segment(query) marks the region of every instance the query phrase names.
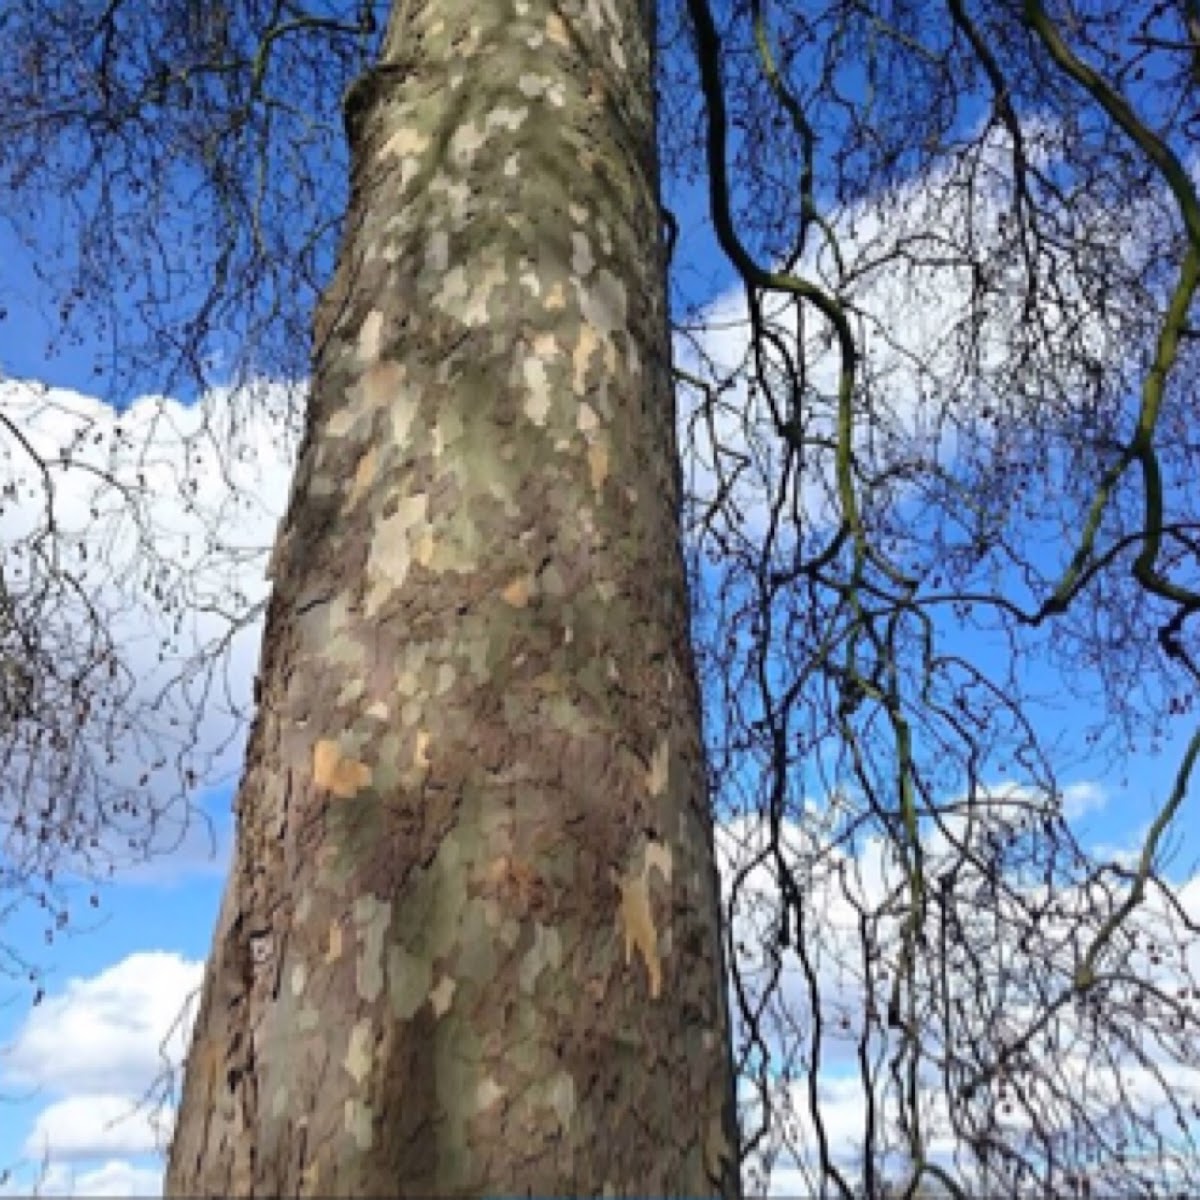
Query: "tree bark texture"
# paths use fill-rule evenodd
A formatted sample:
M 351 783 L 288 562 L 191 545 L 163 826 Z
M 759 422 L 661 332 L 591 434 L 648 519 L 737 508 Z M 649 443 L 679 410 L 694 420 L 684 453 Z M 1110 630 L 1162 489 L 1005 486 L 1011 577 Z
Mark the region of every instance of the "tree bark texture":
M 336 274 L 319 308 L 307 434 L 271 568 L 274 585 L 259 680 L 259 706 L 237 802 L 237 850 L 206 974 L 167 1174 L 169 1195 L 729 1195 L 738 1192 L 732 1086 L 715 871 L 678 530 L 678 491 L 654 151 L 650 0 L 397 0 L 379 64 L 346 93 L 353 193 Z

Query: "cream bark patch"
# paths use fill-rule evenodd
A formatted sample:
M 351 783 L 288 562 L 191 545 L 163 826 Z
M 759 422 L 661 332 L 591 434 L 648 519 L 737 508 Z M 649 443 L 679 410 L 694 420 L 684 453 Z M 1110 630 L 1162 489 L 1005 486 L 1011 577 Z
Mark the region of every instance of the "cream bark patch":
M 565 90 L 562 82 L 551 77 L 532 74 L 524 74 L 519 77 L 517 85 L 522 94 L 531 99 L 536 99 L 544 96 L 553 107 L 561 107 L 565 101 Z
M 556 12 L 551 12 L 546 18 L 545 33 L 547 38 L 561 47 L 569 49 L 570 39 L 566 25 L 561 16 Z
M 449 1009 L 457 986 L 456 981 L 448 976 L 443 976 L 438 983 L 430 992 L 428 997 L 436 1017 L 440 1017 Z
M 315 1196 L 321 1179 L 319 1162 L 306 1162 L 299 1172 L 298 1179 L 299 1196 Z
M 413 559 L 424 567 L 428 567 L 432 563 L 436 546 L 431 531 L 427 530 L 418 537 L 413 549 Z
M 459 126 L 450 139 L 449 152 L 452 159 L 459 167 L 466 167 L 485 143 L 487 137 L 486 128 L 477 127 L 476 122 L 466 122 Z
M 356 406 L 352 404 L 346 404 L 334 411 L 329 418 L 326 425 L 327 432 L 331 438 L 342 438 L 353 429 L 359 417 L 359 412 Z M 354 391 L 350 393 L 353 398 Z
M 431 734 L 425 730 L 418 730 L 415 739 L 413 762 L 414 767 L 421 770 L 428 769 L 431 764 L 428 752 L 431 741 Z
M 478 1083 L 476 1094 L 476 1110 L 481 1111 L 488 1109 L 505 1095 L 505 1089 L 489 1076 Z
M 361 361 L 366 362 L 373 361 L 378 358 L 381 348 L 384 323 L 384 314 L 378 310 L 372 310 L 363 321 L 358 340 L 358 354 Z
M 434 686 L 434 693 L 438 696 L 443 695 L 451 689 L 456 679 L 457 675 L 453 664 L 444 662 L 438 665 Z
M 494 292 L 504 285 L 509 277 L 504 261 L 494 260 L 485 265 L 478 283 L 472 291 L 468 301 L 461 312 L 461 318 L 465 324 L 472 326 L 481 326 L 489 322 L 489 306 Z
M 361 455 L 356 466 L 351 488 L 346 501 L 346 507 L 352 508 L 359 502 L 376 478 L 378 466 L 378 450 L 373 446 Z
M 343 754 L 337 742 L 330 739 L 320 739 L 313 746 L 313 778 L 316 785 L 329 791 L 339 798 L 351 798 L 371 783 L 372 773 L 369 766 Z
M 576 1105 L 575 1085 L 573 1077 L 567 1071 L 561 1071 L 550 1080 L 546 1088 L 546 1099 L 554 1110 L 560 1125 L 564 1130 L 568 1128 L 575 1113 Z
M 600 441 L 588 446 L 587 454 L 591 483 L 594 489 L 599 490 L 607 479 L 609 472 L 609 456 L 607 446 Z
M 369 1150 L 373 1142 L 373 1113 L 369 1104 L 354 1098 L 345 1100 L 344 1110 L 345 1128 L 352 1135 L 359 1150 Z
M 426 246 L 424 266 L 425 270 L 433 274 L 440 274 L 446 271 L 449 265 L 449 237 L 447 232 L 443 230 L 437 230 L 432 233 Z
M 402 158 L 424 152 L 430 144 L 429 136 L 414 126 L 407 124 L 400 127 L 383 146 L 382 151 L 384 157 Z
M 519 129 L 529 115 L 528 107 L 507 108 L 500 106 L 490 112 L 486 119 L 486 127 L 489 131 L 497 129 L 502 129 L 508 132 L 514 132 Z
M 595 262 L 588 237 L 582 231 L 573 231 L 571 235 L 572 251 L 571 267 L 573 272 L 582 277 L 591 273 L 595 266 Z
M 581 402 L 577 416 L 577 426 L 581 433 L 587 436 L 594 432 L 599 426 L 599 419 L 594 409 L 585 402 Z
M 352 1028 L 344 1061 L 344 1067 L 357 1084 L 361 1084 L 370 1071 L 372 1060 L 372 1025 L 369 1020 L 364 1019 L 357 1022 Z
M 343 951 L 343 933 L 340 921 L 335 921 L 330 923 L 328 945 L 325 956 L 325 963 L 330 964 L 340 959 Z
M 649 871 L 653 868 L 657 869 L 664 881 L 670 883 L 673 872 L 673 858 L 670 845 L 664 842 L 654 841 L 649 841 L 646 845 L 644 853 L 644 869 L 643 874 L 648 877 Z
M 508 278 L 505 262 L 494 257 L 480 264 L 476 281 L 470 280 L 461 265 L 453 266 L 443 277 L 441 287 L 433 298 L 433 303 L 439 310 L 469 326 L 476 327 L 486 324 L 489 319 L 489 305 L 495 291 L 504 285 Z
M 635 951 L 641 958 L 648 974 L 651 998 L 659 998 L 662 990 L 662 966 L 659 951 L 659 934 L 654 922 L 650 893 L 649 879 L 651 868 L 657 869 L 665 882 L 670 883 L 672 868 L 672 855 L 668 844 L 651 841 L 645 845 L 641 870 L 634 876 L 616 880 L 621 894 L 618 917 L 625 941 L 625 960 L 627 966 L 631 964 Z
M 525 388 L 524 413 L 535 425 L 544 426 L 551 408 L 551 402 L 548 379 L 545 364 L 541 359 L 534 357 L 527 357 L 522 366 L 522 371 Z
M 427 499 L 424 493 L 402 498 L 393 513 L 379 522 L 374 529 L 367 560 L 366 571 L 369 585 L 365 605 L 367 615 L 373 615 L 392 592 L 404 583 L 412 560 L 411 532 L 415 527 L 426 525 Z
M 504 601 L 512 607 L 523 608 L 527 606 L 533 591 L 533 582 L 529 576 L 520 576 L 513 580 L 503 589 L 501 594 Z
M 584 325 L 579 331 L 573 354 L 573 378 L 572 387 L 576 395 L 583 395 L 586 389 L 586 376 L 589 365 L 594 354 L 600 345 L 599 339 L 590 325 Z
M 670 746 L 668 738 L 662 737 L 652 754 L 650 766 L 647 776 L 647 788 L 651 795 L 656 797 L 661 795 L 665 790 L 669 779 L 669 764 Z

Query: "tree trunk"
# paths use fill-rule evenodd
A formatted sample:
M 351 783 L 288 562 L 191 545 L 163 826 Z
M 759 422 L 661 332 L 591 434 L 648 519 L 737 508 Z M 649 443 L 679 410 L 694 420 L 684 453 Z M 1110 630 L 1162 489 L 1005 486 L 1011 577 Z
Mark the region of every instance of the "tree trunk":
M 274 591 L 263 647 L 258 710 L 238 799 L 238 847 L 207 970 L 166 1182 L 170 1195 L 737 1194 L 733 1099 L 713 851 L 677 524 L 677 481 L 653 129 L 651 0 L 397 0 L 379 64 L 346 94 L 354 189 L 337 271 L 319 311 L 307 435 L 272 563 Z

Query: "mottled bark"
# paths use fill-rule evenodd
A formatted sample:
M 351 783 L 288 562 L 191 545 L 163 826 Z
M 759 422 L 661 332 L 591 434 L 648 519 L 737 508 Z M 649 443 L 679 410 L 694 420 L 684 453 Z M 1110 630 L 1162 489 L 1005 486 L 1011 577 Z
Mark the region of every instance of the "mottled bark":
M 398 0 L 379 66 L 347 94 L 354 191 L 337 273 L 321 307 L 307 437 L 271 568 L 275 587 L 264 644 L 259 708 L 238 800 L 238 849 L 208 968 L 169 1165 L 168 1192 L 178 1195 L 735 1194 L 730 1070 L 715 877 L 677 523 L 677 483 L 653 140 L 650 3 L 629 0 Z

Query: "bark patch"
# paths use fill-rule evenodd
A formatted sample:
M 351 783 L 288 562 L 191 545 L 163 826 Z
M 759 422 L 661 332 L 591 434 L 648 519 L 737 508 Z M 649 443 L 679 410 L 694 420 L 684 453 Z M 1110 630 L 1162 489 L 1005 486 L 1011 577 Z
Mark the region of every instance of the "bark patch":
M 641 870 L 631 878 L 617 879 L 621 894 L 618 917 L 625 939 L 625 958 L 627 967 L 631 964 L 635 950 L 640 955 L 649 977 L 651 999 L 657 999 L 662 993 L 662 968 L 658 945 L 659 941 L 652 910 L 649 880 L 651 868 L 657 868 L 665 882 L 670 883 L 672 868 L 671 850 L 665 843 L 647 842 Z
M 369 766 L 343 754 L 337 742 L 329 739 L 319 739 L 313 747 L 313 778 L 317 786 L 326 789 L 339 798 L 347 799 L 355 796 L 358 792 L 371 783 L 372 773 Z

